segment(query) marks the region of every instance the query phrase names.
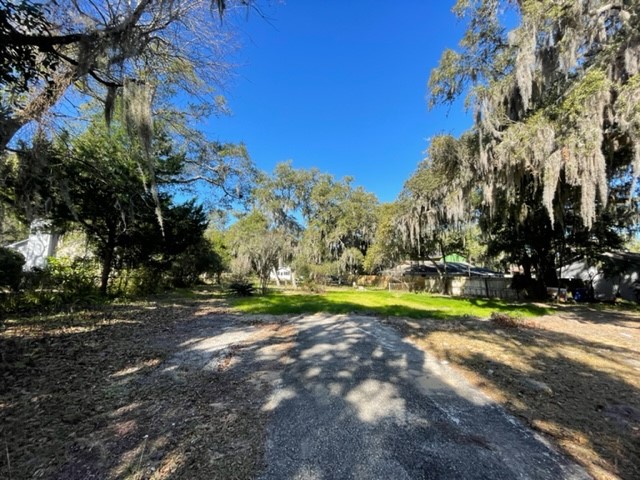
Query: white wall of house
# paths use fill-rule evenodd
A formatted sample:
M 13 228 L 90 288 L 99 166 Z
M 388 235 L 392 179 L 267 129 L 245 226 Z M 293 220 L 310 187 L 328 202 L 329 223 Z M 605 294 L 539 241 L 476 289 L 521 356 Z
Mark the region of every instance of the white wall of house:
M 59 240 L 59 235 L 48 232 L 48 223 L 41 221 L 34 221 L 31 226 L 31 232 L 28 239 L 8 245 L 6 247 L 17 251 L 23 255 L 26 261 L 23 270 L 29 271 L 35 268 L 43 268 L 46 264 L 47 258 L 55 255 L 56 248 Z

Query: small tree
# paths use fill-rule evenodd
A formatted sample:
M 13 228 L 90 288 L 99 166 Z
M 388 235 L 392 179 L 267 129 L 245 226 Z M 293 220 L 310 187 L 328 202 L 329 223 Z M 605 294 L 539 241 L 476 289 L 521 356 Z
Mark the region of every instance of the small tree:
M 266 293 L 271 272 L 278 266 L 278 262 L 290 244 L 285 234 L 275 229 L 270 229 L 267 219 L 262 213 L 254 210 L 241 218 L 229 229 L 229 236 L 232 253 L 240 263 L 246 265 L 259 279 L 262 293 Z

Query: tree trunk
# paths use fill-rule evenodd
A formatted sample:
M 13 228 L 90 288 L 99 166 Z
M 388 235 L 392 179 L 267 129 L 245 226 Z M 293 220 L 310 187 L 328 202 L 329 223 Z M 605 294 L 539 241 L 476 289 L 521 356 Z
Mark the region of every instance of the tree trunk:
M 57 74 L 47 86 L 32 99 L 26 107 L 20 110 L 2 114 L 0 118 L 0 150 L 4 150 L 19 130 L 31 121 L 40 119 L 52 106 L 56 104 L 75 80 L 86 73 L 86 69 L 80 69 L 80 67 L 70 67 Z
M 555 259 L 553 255 L 547 252 L 545 252 L 539 255 L 539 262 L 540 276 L 539 280 L 542 282 L 545 287 L 558 287 L 558 279 L 556 270 L 555 265 Z
M 427 255 L 427 259 L 432 263 L 436 270 L 438 274 L 438 276 L 442 284 L 442 288 L 440 293 L 446 294 L 447 287 L 446 282 L 446 277 L 444 276 L 442 271 L 433 258 Z
M 15 135 L 20 128 L 26 123 L 18 120 L 12 117 L 6 117 L 4 118 L 0 118 L 0 145 L 2 152 L 6 148 L 11 140 Z
M 448 281 L 447 268 L 447 262 L 445 256 L 445 250 L 443 242 L 439 242 L 440 245 L 441 255 L 442 260 L 444 269 L 443 288 L 443 292 L 445 295 L 449 295 Z
M 101 281 L 100 286 L 100 294 L 106 297 L 108 287 L 108 283 L 110 275 L 112 268 L 113 257 L 115 246 L 111 245 L 108 245 L 104 254 L 102 261 Z
M 524 276 L 527 280 L 531 280 L 532 276 L 531 275 L 531 266 L 532 268 L 531 262 L 532 264 L 530 257 L 526 254 L 522 259 L 521 263 L 524 271 Z

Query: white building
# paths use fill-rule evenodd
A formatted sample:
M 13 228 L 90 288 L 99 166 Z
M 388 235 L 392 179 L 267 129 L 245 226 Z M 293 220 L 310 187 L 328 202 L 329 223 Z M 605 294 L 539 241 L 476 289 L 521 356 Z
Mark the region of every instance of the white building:
M 47 257 L 54 256 L 60 235 L 50 233 L 49 228 L 49 224 L 45 221 L 39 220 L 32 223 L 30 235 L 27 239 L 5 246 L 16 251 L 23 255 L 26 261 L 23 270 L 29 271 L 35 268 L 42 268 L 46 265 Z

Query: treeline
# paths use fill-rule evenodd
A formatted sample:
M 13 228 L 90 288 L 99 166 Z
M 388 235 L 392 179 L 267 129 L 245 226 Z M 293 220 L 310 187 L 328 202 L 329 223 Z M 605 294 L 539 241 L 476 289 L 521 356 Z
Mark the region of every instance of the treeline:
M 605 2 L 477 0 L 457 2 L 454 11 L 468 27 L 457 49 L 446 50 L 429 78 L 429 106 L 448 105 L 464 95 L 475 116 L 472 128 L 460 136 L 439 135 L 431 139 L 426 158 L 409 178 L 395 203 L 383 204 L 348 178 L 342 180 L 318 171 L 296 169 L 284 162 L 271 173 L 257 172 L 243 146 L 212 143 L 190 126 L 187 118 L 200 119 L 224 105 L 218 97 L 199 102 L 199 88 L 221 71 L 221 63 L 211 62 L 200 72 L 201 51 L 188 49 L 195 42 L 165 42 L 161 37 L 176 18 L 173 4 L 159 10 L 147 34 L 159 42 L 148 41 L 137 35 L 108 37 L 114 29 L 96 17 L 97 30 L 84 31 L 65 17 L 70 9 L 45 9 L 32 1 L 12 8 L 0 23 L 7 32 L 23 31 L 26 18 L 43 32 L 63 31 L 73 25 L 75 39 L 89 39 L 105 34 L 109 41 L 93 52 L 83 50 L 90 42 L 78 41 L 47 52 L 39 51 L 41 40 L 27 33 L 6 36 L 8 63 L 0 73 L 7 95 L 2 97 L 3 146 L 8 146 L 0 159 L 0 202 L 3 240 L 16 239 L 32 218 L 48 219 L 57 231 L 79 230 L 85 234 L 98 269 L 98 289 L 103 294 L 121 288 L 188 284 L 205 272 L 257 276 L 264 288 L 271 272 L 280 265 L 291 266 L 299 276 L 310 280 L 350 274 L 377 273 L 404 260 L 431 261 L 457 251 L 476 263 L 501 268 L 512 263 L 521 267 L 524 282 L 534 290 L 558 284 L 557 269 L 578 257 L 596 260 L 603 251 L 619 249 L 636 237 L 639 216 L 640 132 L 640 8 L 636 3 Z M 68 91 L 74 90 L 102 105 L 104 121 L 93 106 L 77 109 L 85 124 L 50 128 L 42 121 L 33 135 L 19 137 L 19 127 L 44 115 Z M 114 21 L 133 34 L 146 6 L 137 12 L 114 16 Z M 49 59 L 35 69 L 36 53 Z M 158 44 L 169 50 L 149 51 L 147 46 Z M 185 95 L 182 103 L 175 101 L 178 90 Z

